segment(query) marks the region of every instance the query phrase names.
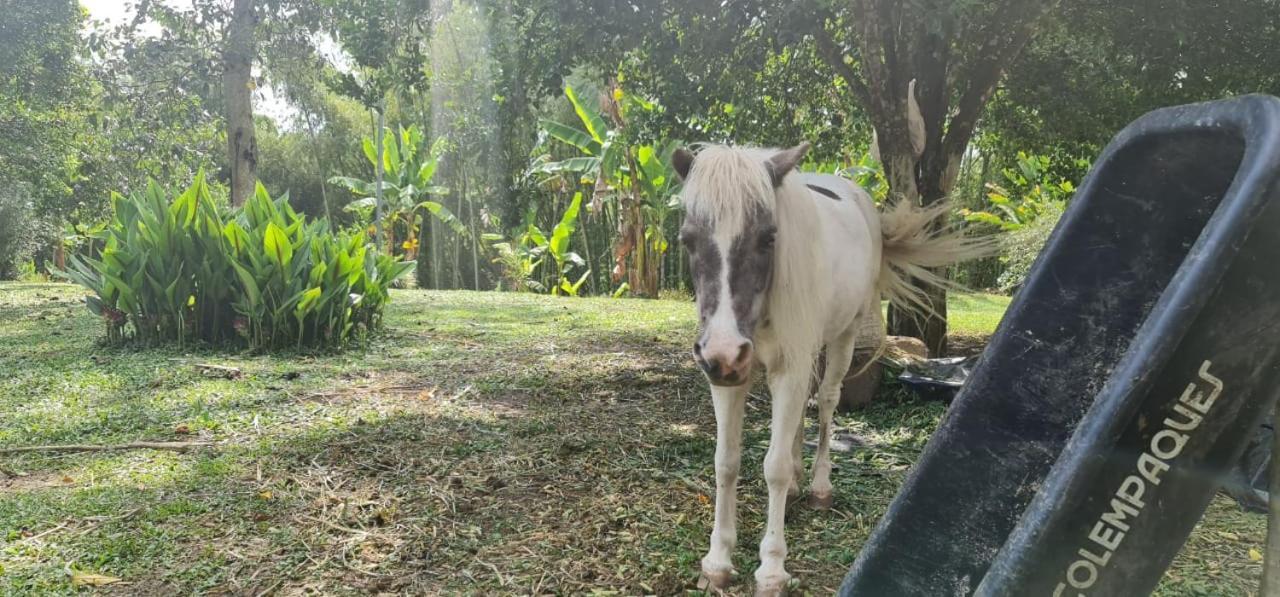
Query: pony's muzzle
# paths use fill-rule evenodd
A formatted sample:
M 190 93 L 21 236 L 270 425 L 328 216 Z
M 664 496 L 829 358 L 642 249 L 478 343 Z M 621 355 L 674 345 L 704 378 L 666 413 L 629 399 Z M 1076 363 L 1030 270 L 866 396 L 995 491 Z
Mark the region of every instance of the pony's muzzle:
M 746 383 L 749 379 L 753 357 L 753 345 L 751 340 L 739 340 L 730 342 L 721 342 L 702 340 L 696 342 L 693 349 L 695 360 L 713 385 L 734 386 Z

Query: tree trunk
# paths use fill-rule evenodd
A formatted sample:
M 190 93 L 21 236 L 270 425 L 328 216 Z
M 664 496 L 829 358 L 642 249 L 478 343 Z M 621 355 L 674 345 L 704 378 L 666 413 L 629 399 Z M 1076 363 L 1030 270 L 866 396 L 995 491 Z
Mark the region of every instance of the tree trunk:
M 231 200 L 233 205 L 242 205 L 253 192 L 256 180 L 257 151 L 252 108 L 252 62 L 255 52 L 254 31 L 256 20 L 253 9 L 253 0 L 234 0 L 232 17 L 223 51 L 225 101 Z
M 869 117 L 875 131 L 892 199 L 927 205 L 948 196 L 957 177 L 962 156 L 973 135 L 979 117 L 994 92 L 1004 68 L 1014 60 L 1030 38 L 1039 19 L 1055 2 L 1044 0 L 1006 2 L 996 13 L 998 17 L 980 26 L 966 27 L 944 19 L 939 26 L 914 4 L 890 0 L 852 0 L 860 17 L 846 36 L 858 53 L 857 67 L 844 59 L 847 51 L 825 28 L 814 32 L 817 48 L 824 61 L 844 80 Z M 920 337 L 933 355 L 941 355 L 946 346 L 945 291 L 926 290 L 933 308 L 939 316 L 921 323 L 891 307 L 889 322 L 890 333 Z M 923 147 L 912 146 L 911 100 L 917 101 L 925 135 Z M 952 50 L 958 42 L 979 46 L 979 51 L 962 56 Z M 916 81 L 914 99 L 909 94 L 912 80 Z
M 921 339 L 925 344 L 931 356 L 938 357 L 945 355 L 947 350 L 947 310 L 945 290 L 929 288 L 926 295 L 937 316 L 926 318 L 918 318 L 892 304 L 889 305 L 887 327 L 890 335 L 907 336 Z
M 468 206 L 469 220 L 472 239 L 471 245 L 473 276 L 473 289 L 477 291 L 481 290 L 481 284 L 479 264 L 479 242 L 481 235 L 479 228 L 474 201 L 470 201 L 467 205 Z
M 315 149 L 315 157 L 320 176 L 320 186 L 322 201 L 325 217 L 331 226 L 337 228 L 333 220 L 327 195 L 326 186 L 325 165 L 322 158 L 323 152 L 319 147 L 318 138 L 312 112 L 309 103 L 304 103 L 303 107 L 309 134 L 312 144 Z
M 460 289 L 464 288 L 464 283 L 461 271 L 462 263 L 461 259 L 462 255 L 461 244 L 463 240 L 462 236 L 455 233 L 454 237 L 456 241 L 451 248 L 453 256 L 453 273 L 452 271 L 453 282 L 452 289 Z M 462 209 L 466 200 L 467 192 L 467 179 L 465 173 L 461 169 L 457 169 L 458 177 L 460 181 L 460 192 L 458 196 L 454 214 L 463 214 Z
M 383 232 L 383 215 L 384 211 L 383 192 L 384 144 L 385 99 L 381 103 L 378 111 L 375 135 L 376 143 L 376 152 L 375 175 L 376 184 L 375 191 L 375 213 L 374 217 L 375 237 L 375 245 L 382 248 Z
M 66 257 L 65 246 L 61 239 L 57 239 L 54 245 L 53 256 L 54 264 L 58 271 L 66 271 Z

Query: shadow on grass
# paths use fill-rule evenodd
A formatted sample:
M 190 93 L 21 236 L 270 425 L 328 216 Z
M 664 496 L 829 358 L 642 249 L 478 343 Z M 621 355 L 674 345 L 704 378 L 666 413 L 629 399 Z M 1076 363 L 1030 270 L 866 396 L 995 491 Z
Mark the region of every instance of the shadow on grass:
M 64 522 L 67 526 L 27 545 L 21 539 L 3 548 L 9 590 L 69 591 L 64 565 L 125 578 L 132 583 L 116 590 L 126 595 L 211 591 L 254 593 L 275 586 L 299 591 L 309 586 L 328 592 L 580 592 L 605 586 L 631 593 L 674 593 L 692 587 L 710 524 L 714 421 L 701 379 L 675 372 L 648 385 L 652 392 L 602 396 L 586 390 L 636 383 L 626 368 L 593 377 L 595 385 L 579 387 L 577 378 L 562 380 L 558 390 L 520 395 L 477 390 L 467 394 L 351 400 L 340 396 L 298 403 L 320 411 L 323 416 L 272 428 L 209 452 L 184 455 L 145 452 L 68 458 L 71 486 L 0 494 L 0 519 L 34 535 Z M 837 477 L 837 514 L 794 511 L 788 530 L 796 570 L 813 589 L 832 590 L 855 553 L 848 538 L 864 536 L 896 486 L 900 473 L 871 458 L 846 462 Z M 739 567 L 751 571 L 766 502 L 759 467 L 767 442 L 767 404 L 753 400 L 746 437 L 741 495 L 742 527 Z M 515 372 L 511 386 L 533 385 Z

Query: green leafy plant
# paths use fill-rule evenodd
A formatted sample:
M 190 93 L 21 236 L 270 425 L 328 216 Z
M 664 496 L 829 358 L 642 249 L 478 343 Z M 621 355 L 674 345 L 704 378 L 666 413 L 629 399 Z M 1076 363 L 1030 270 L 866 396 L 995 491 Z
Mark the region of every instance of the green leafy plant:
M 333 233 L 326 219 L 309 222 L 290 207 L 286 196 L 273 200 L 261 185 L 242 208 L 226 212 L 213 203 L 202 172 L 190 187 L 173 199 L 153 182 L 137 197 L 112 196 L 114 213 L 105 230 L 100 258 L 73 254 L 61 275 L 95 293 L 85 299 L 90 310 L 104 319 L 109 342 L 131 339 L 150 343 L 199 340 L 212 343 L 239 343 L 256 348 L 338 345 L 379 326 L 391 283 L 415 265 L 377 252 L 360 231 Z
M 1003 185 L 987 183 L 987 208 L 980 211 L 965 209 L 959 210 L 967 221 L 994 226 L 1005 232 L 1001 240 L 1002 254 L 999 259 L 1002 270 L 995 280 L 1000 291 L 1010 292 L 1020 287 L 1035 260 L 1064 210 L 1076 187 L 1069 181 L 1055 178 L 1051 173 L 1053 164 L 1049 157 L 1017 152 L 1015 167 L 1002 169 Z M 1084 167 L 1088 164 L 1077 163 L 1076 167 Z
M 1030 225 L 1043 214 L 1054 209 L 1060 212 L 1075 190 L 1074 184 L 1066 180 L 1052 181 L 1049 173 L 1051 162 L 1047 156 L 1029 155 L 1021 151 L 1017 153 L 1016 168 L 1006 168 L 1002 172 L 1006 185 L 987 183 L 989 207 L 985 210 L 977 211 L 966 209 L 959 211 L 968 221 L 990 224 L 1006 231 L 1016 231 Z
M 538 280 L 536 273 L 544 261 L 544 256 L 550 242 L 533 221 L 535 213 L 532 209 L 526 216 L 525 224 L 511 240 L 506 240 L 502 235 L 491 233 L 484 235 L 484 240 L 490 242 L 497 255 L 491 260 L 500 267 L 503 283 L 509 290 L 520 291 L 547 292 L 547 286 Z
M 631 140 L 627 124 L 630 115 L 659 110 L 659 105 L 640 96 L 624 92 L 615 80 L 602 97 L 603 110 L 583 101 L 572 86 L 566 86 L 564 92 L 580 122 L 576 126 L 545 119 L 540 124 L 549 137 L 577 149 L 582 155 L 556 161 L 546 156 L 531 167 L 532 174 L 592 185 L 591 207 L 597 211 L 607 202 L 615 203 L 618 225 L 618 237 L 615 241 L 613 278 L 617 281 L 626 278 L 630 288 L 644 296 L 656 297 L 662 256 L 670 246 L 665 234 L 667 216 L 680 205 L 674 196 L 679 183 L 670 162 L 671 153 L 679 146 L 679 142 L 645 143 Z M 568 292 L 569 286 L 561 285 Z
M 500 235 L 485 235 L 485 240 L 494 241 L 492 245 L 498 255 L 492 260 L 502 268 L 504 281 L 512 290 L 524 291 L 547 292 L 577 296 L 590 274 L 590 269 L 585 270 L 575 281 L 569 278 L 567 274 L 575 268 L 586 266 L 585 261 L 577 253 L 570 250 L 572 236 L 577 228 L 582 202 L 582 193 L 577 193 L 548 238 L 533 222 L 530 214 L 524 227 L 513 240 L 504 240 Z M 546 284 L 536 279 L 536 271 L 545 261 L 549 254 L 555 267 L 552 284 Z
M 449 189 L 432 183 L 444 149 L 444 140 L 439 139 L 428 145 L 418 126 L 400 127 L 398 134 L 387 128 L 383 137 L 383 224 L 391 254 L 398 248 L 409 258 L 416 254 L 416 247 L 419 210 L 427 212 L 461 236 L 467 237 L 469 232 L 465 225 L 441 203 L 424 197 L 447 194 Z M 337 176 L 328 181 L 346 188 L 362 198 L 349 204 L 345 209 L 357 213 L 363 222 L 372 222 L 376 205 L 376 179 L 366 180 L 351 177 Z M 371 165 L 376 167 L 378 162 L 377 148 L 374 139 L 364 137 L 362 146 L 363 152 Z M 397 244 L 397 239 L 405 239 L 402 244 Z
M 575 193 L 573 200 L 555 227 L 547 245 L 547 250 L 555 262 L 557 283 L 551 293 L 556 294 L 563 292 L 571 296 L 577 296 L 579 290 L 590 274 L 589 269 L 582 274 L 576 282 L 572 282 L 565 276 L 572 267 L 586 265 L 577 253 L 570 251 L 570 240 L 577 227 L 577 223 L 582 201 L 582 193 Z
M 1005 267 L 996 281 L 1001 292 L 1011 293 L 1021 286 L 1035 261 L 1063 213 L 1063 206 L 1059 203 L 1051 203 L 1042 211 L 1034 221 L 1004 235 L 1001 239 L 1002 256 L 1001 261 Z

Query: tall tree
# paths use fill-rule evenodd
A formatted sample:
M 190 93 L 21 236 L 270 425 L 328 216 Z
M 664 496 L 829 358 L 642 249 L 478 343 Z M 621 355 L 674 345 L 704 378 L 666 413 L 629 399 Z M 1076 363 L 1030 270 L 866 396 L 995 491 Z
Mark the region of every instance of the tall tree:
M 82 60 L 84 45 L 79 33 L 84 15 L 75 0 L 49 0 L 45 2 L 0 4 L 0 185 L 4 192 L 0 197 L 0 217 L 5 220 L 0 227 L 0 276 L 7 275 L 39 245 L 45 245 L 61 266 L 61 235 L 54 233 L 77 208 L 77 181 L 83 177 L 91 106 L 85 97 L 91 89 Z
M 1271 0 L 1235 0 L 1208 3 L 1196 0 L 1134 0 L 1120 4 L 1103 0 L 1084 0 L 1063 4 L 1062 8 L 1051 13 L 1016 64 L 1011 67 L 983 122 L 981 148 L 1012 167 L 1011 159 L 1020 150 L 1053 156 L 1062 176 L 1077 181 L 1084 171 L 1074 165 L 1074 159 L 1092 160 L 1116 132 L 1143 113 L 1161 107 L 1258 92 L 1280 95 L 1280 5 Z
M 904 3 L 896 0 L 852 0 L 848 12 L 837 12 L 821 27 L 815 28 L 816 43 L 823 57 L 860 100 L 877 134 L 886 179 L 896 200 L 931 204 L 947 196 L 955 183 L 962 158 L 977 125 L 1004 72 L 1025 47 L 1052 0 L 1008 0 L 991 4 L 941 0 Z M 946 344 L 946 291 L 936 290 L 929 292 L 935 315 L 921 320 L 890 307 L 890 332 L 922 338 L 934 355 L 944 352 Z M 925 130 L 924 147 L 913 146 L 908 118 L 909 90 L 914 88 Z
M 235 0 L 223 51 L 225 108 L 231 199 L 233 205 L 242 205 L 253 191 L 256 180 L 257 148 L 254 127 L 252 103 L 252 65 L 255 52 L 254 31 L 257 19 L 254 14 L 254 0 Z

